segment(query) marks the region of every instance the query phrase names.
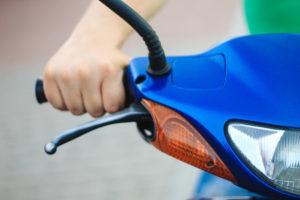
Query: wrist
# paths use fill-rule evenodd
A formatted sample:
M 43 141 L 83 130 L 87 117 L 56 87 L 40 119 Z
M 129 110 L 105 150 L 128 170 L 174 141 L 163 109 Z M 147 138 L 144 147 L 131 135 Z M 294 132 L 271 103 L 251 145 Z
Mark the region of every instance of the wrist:
M 100 46 L 106 46 L 111 47 L 120 48 L 130 32 L 130 30 L 125 30 L 127 29 L 121 30 L 122 29 L 112 30 L 114 29 L 108 30 L 110 29 L 99 30 L 99 28 L 95 29 L 83 30 L 77 30 L 75 29 L 66 42 L 67 43 L 75 43 L 79 45 L 80 46 Z M 104 27 L 106 26 L 101 26 Z
M 71 41 L 78 41 L 83 44 L 102 45 L 100 46 L 120 47 L 126 39 L 131 31 L 131 27 L 121 19 L 101 4 L 97 1 L 98 2 L 93 2 L 87 12 L 77 25 L 71 35 L 69 39 Z

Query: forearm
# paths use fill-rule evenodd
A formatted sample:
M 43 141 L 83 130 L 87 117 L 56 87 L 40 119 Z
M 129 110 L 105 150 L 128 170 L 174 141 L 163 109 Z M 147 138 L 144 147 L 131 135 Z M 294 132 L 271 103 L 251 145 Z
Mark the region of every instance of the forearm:
M 90 5 L 86 12 L 74 30 L 68 42 L 76 40 L 76 42 L 85 43 L 90 43 L 95 45 L 106 46 L 120 46 L 126 39 L 132 30 L 130 26 L 118 16 L 107 8 L 101 3 L 97 0 L 93 0 Z M 164 2 L 166 0 L 123 0 L 145 18 L 148 19 L 157 12 Z

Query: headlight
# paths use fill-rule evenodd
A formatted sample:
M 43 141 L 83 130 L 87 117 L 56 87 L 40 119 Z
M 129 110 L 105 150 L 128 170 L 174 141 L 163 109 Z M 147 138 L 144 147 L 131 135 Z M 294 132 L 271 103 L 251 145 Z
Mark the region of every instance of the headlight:
M 250 168 L 252 168 L 257 175 L 266 180 L 274 186 L 282 190 L 295 194 L 300 195 L 300 130 L 270 127 L 258 125 L 251 125 L 243 123 L 235 123 L 229 123 L 227 132 L 232 144 L 237 152 Z

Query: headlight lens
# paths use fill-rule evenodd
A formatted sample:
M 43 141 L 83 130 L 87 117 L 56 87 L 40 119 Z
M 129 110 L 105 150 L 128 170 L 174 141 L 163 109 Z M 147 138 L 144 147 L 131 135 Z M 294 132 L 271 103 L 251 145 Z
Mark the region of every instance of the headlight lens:
M 266 180 L 274 186 L 282 190 L 295 194 L 300 195 L 300 130 L 269 127 L 265 126 L 241 123 L 234 122 L 229 124 L 227 131 L 232 144 L 240 156 L 245 160 L 247 165 L 255 171 L 258 175 Z

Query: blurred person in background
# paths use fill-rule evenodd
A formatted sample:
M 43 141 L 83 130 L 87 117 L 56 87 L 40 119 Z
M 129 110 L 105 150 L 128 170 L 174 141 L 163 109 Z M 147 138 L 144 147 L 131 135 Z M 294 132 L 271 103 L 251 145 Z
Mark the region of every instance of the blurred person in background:
M 125 98 L 125 92 L 122 80 L 123 69 L 129 64 L 130 57 L 120 49 L 132 31 L 131 27 L 97 0 L 93 0 L 86 12 L 70 36 L 61 47 L 48 62 L 44 70 L 44 81 L 45 93 L 48 100 L 55 108 L 62 110 L 68 110 L 75 115 L 80 115 L 87 112 L 94 117 L 98 117 L 107 112 L 111 113 L 119 110 L 124 106 Z M 300 32 L 300 0 L 244 0 L 244 9 L 250 33 L 257 33 Z M 161 6 L 165 3 L 165 0 L 124 0 L 134 9 L 145 18 L 148 19 L 158 11 Z M 219 13 L 225 17 L 226 13 Z M 214 23 L 212 18 L 210 23 Z

